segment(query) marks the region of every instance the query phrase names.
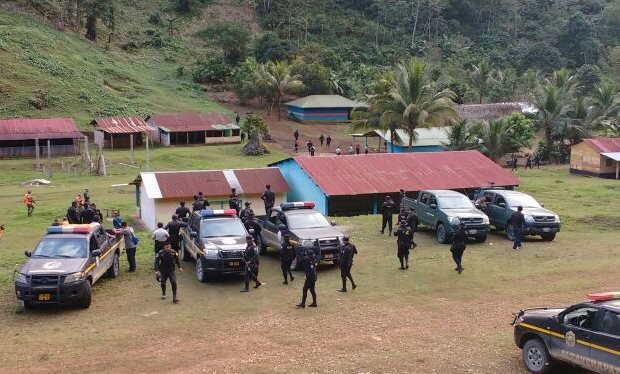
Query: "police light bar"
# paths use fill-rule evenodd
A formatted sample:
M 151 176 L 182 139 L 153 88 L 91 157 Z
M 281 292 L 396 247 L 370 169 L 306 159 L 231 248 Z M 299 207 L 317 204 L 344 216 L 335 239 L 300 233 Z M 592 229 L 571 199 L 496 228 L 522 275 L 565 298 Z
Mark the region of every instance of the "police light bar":
M 200 215 L 204 218 L 219 216 L 236 216 L 236 210 L 234 209 L 227 209 L 209 210 L 205 209 L 200 211 Z
M 616 292 L 612 292 L 596 293 L 592 293 L 587 295 L 588 300 L 593 301 L 603 301 L 620 299 L 620 291 Z
M 99 223 L 93 223 L 89 224 L 73 224 L 61 226 L 48 226 L 48 234 L 62 234 L 60 233 L 69 234 L 86 234 L 92 231 L 99 226 Z
M 289 202 L 287 203 L 281 203 L 280 206 L 282 210 L 299 209 L 311 209 L 315 207 L 315 203 L 313 202 Z

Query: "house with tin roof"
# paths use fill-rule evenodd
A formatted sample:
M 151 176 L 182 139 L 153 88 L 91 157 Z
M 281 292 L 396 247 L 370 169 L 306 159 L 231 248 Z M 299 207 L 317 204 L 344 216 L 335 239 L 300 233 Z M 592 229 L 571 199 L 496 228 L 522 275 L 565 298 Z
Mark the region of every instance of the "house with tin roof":
M 429 189 L 446 189 L 455 190 L 471 195 L 478 188 L 493 185 L 497 187 L 512 188 L 521 183 L 511 173 L 477 151 L 457 151 L 453 152 L 385 153 L 376 153 L 356 155 L 315 157 L 303 156 L 285 159 L 269 165 L 278 167 L 290 187 L 287 197 L 288 201 L 315 201 L 316 208 L 329 215 L 354 215 L 376 213 L 385 196 L 390 195 L 397 201 L 399 190 L 404 188 L 410 197 L 414 197 L 419 191 Z
M 23 156 L 39 158 L 40 155 L 60 155 L 79 154 L 80 150 L 78 141 L 84 138 L 83 134 L 79 132 L 73 119 L 71 118 L 13 118 L 9 119 L 0 119 L 0 157 L 16 157 Z
M 198 144 L 219 144 L 240 143 L 240 128 L 234 122 L 228 114 L 220 113 L 176 113 L 172 114 L 155 114 L 147 117 L 146 122 L 152 127 L 151 138 L 154 142 L 158 142 L 164 146 Z
M 620 138 L 589 138 L 571 146 L 570 159 L 570 173 L 574 174 L 619 179 L 620 175 Z
M 354 101 L 338 95 L 312 95 L 294 100 L 286 103 L 289 118 L 301 122 L 346 122 L 351 120 L 351 112 L 354 108 L 365 107 L 365 104 Z
M 415 134 L 412 143 L 412 152 L 433 152 L 444 151 L 449 141 L 449 135 L 450 127 L 431 127 L 429 128 L 419 128 L 415 130 Z M 360 134 L 350 134 L 355 138 L 361 137 L 366 138 L 366 143 L 368 146 L 368 138 L 379 138 L 378 149 L 385 150 L 385 152 L 400 153 L 408 152 L 409 134 L 404 129 L 398 129 L 395 131 L 394 144 L 392 142 L 391 131 L 373 130 Z
M 132 182 L 136 187 L 136 199 L 138 216 L 148 228 L 154 230 L 158 222 L 168 223 L 181 201 L 185 201 L 189 209 L 194 201 L 193 196 L 200 192 L 207 198 L 212 209 L 227 209 L 229 196 L 233 187 L 240 196 L 242 208 L 246 201 L 250 201 L 256 215 L 266 215 L 263 202 L 260 197 L 265 190 L 266 185 L 270 185 L 276 197 L 276 205 L 286 201 L 286 194 L 289 190 L 289 186 L 278 168 L 274 167 L 216 170 L 174 171 L 162 172 L 143 172 Z
M 94 142 L 104 148 L 129 148 L 135 146 L 141 146 L 143 142 L 142 134 L 147 134 L 152 129 L 140 116 L 128 117 L 113 117 L 97 118 L 90 123 L 94 128 Z

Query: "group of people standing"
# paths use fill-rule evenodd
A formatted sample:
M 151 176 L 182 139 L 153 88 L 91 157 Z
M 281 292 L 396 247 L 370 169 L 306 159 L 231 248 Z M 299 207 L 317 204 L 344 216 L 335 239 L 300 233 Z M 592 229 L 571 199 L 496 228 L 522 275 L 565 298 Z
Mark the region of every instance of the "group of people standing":
M 535 154 L 533 158 L 530 154 L 526 154 L 526 162 L 524 167 L 527 171 L 528 168 L 533 169 L 534 165 L 538 169 L 540 169 L 540 162 L 541 162 L 539 154 Z M 518 157 L 516 154 L 512 154 L 511 157 L 510 162 L 510 166 L 513 168 L 510 170 L 514 171 L 517 170 L 518 166 Z
M 322 133 L 318 139 L 321 148 L 325 148 L 328 150 L 330 149 L 332 141 L 331 135 L 328 134 L 326 138 Z M 309 139 L 306 143 L 306 147 L 310 156 L 314 156 L 317 150 L 317 146 Z M 298 154 L 300 146 L 299 142 L 299 138 L 300 134 L 297 128 L 293 134 L 294 138 L 294 152 Z
M 83 194 L 78 194 L 75 199 L 71 202 L 71 206 L 67 210 L 66 215 L 63 220 L 70 224 L 89 224 L 95 222 L 101 223 L 103 220 L 103 215 L 95 203 L 91 201 L 89 190 L 86 188 Z M 119 214 L 115 212 L 115 219 Z M 114 228 L 119 228 L 119 226 Z

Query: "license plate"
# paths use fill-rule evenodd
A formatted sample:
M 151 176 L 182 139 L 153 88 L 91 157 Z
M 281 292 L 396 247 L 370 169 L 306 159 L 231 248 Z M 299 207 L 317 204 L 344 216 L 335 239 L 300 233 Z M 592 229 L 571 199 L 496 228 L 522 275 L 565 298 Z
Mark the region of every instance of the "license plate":
M 471 235 L 473 235 L 477 234 L 477 230 L 470 230 L 467 232 Z
M 51 299 L 51 294 L 47 293 L 43 294 L 38 294 L 38 301 L 50 301 Z
M 550 232 L 550 228 L 545 227 L 544 229 L 543 227 L 543 232 Z
M 325 254 L 324 258 L 327 259 L 331 259 L 333 258 L 333 254 Z
M 229 262 L 229 266 L 232 267 L 238 267 L 240 266 L 240 262 L 238 261 L 231 261 L 233 262 Z

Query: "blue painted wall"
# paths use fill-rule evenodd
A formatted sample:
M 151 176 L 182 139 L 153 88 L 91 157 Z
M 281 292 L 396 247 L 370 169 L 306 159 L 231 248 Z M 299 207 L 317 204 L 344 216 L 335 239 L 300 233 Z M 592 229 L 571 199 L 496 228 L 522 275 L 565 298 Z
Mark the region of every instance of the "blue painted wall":
M 294 159 L 289 159 L 274 164 L 272 165 L 279 168 L 283 176 L 289 185 L 290 189 L 287 195 L 287 201 L 312 201 L 316 203 L 316 208 L 326 215 L 328 214 L 328 209 L 327 198 L 325 194 L 322 190 L 299 165 Z
M 292 118 L 301 121 L 348 121 L 350 108 L 312 108 L 306 109 L 293 106 L 287 106 L 288 115 Z
M 440 152 L 445 150 L 445 148 L 441 146 L 414 146 L 413 148 L 413 152 Z M 408 147 L 403 145 L 395 144 L 394 147 L 394 153 L 404 153 L 408 152 Z M 391 154 L 392 150 L 391 142 L 387 142 L 387 152 Z

